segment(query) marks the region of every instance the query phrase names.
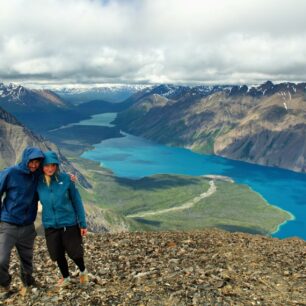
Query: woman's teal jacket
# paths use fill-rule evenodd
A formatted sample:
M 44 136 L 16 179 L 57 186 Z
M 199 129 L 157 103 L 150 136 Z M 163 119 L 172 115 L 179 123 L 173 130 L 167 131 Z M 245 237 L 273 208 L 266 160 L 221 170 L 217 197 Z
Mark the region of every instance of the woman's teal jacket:
M 73 226 L 78 224 L 81 228 L 86 228 L 86 222 L 85 213 L 82 201 L 78 191 L 68 175 L 64 173 L 52 175 L 50 185 L 48 186 L 43 175 L 40 177 L 37 189 L 40 201 L 43 207 L 42 216 L 42 223 L 45 228 L 61 228 L 69 226 Z

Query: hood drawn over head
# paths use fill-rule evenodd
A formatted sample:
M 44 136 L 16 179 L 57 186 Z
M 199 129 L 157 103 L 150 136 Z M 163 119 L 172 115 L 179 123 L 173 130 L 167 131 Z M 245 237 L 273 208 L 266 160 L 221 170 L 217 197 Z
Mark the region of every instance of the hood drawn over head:
M 44 157 L 43 166 L 47 165 L 48 164 L 55 164 L 59 165 L 60 163 L 59 159 L 56 153 L 52 151 L 48 151 L 44 153 Z
M 28 165 L 29 161 L 35 159 L 44 159 L 44 155 L 41 149 L 40 149 L 36 147 L 28 147 L 23 151 L 22 160 L 19 164 L 19 167 L 23 170 L 27 172 L 29 172 Z

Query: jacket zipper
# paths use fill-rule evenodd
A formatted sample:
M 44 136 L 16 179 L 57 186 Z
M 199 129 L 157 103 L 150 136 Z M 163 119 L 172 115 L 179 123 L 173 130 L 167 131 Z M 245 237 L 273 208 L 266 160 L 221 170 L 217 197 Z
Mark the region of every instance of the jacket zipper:
M 30 207 L 27 207 L 25 210 L 25 215 L 23 221 L 24 222 L 26 222 L 28 220 Z M 33 173 L 31 173 L 31 178 L 33 184 Z M 30 204 L 33 204 L 33 200 L 32 203 Z
M 51 199 L 51 204 L 54 216 L 56 227 L 58 227 L 57 219 L 55 210 L 54 205 L 54 194 L 52 186 L 51 187 L 52 181 L 50 185 Z

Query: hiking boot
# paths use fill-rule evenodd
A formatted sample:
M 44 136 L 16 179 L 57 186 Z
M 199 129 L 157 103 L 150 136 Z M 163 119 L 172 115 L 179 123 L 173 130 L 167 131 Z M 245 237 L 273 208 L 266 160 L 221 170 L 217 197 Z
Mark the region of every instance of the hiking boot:
M 88 277 L 88 273 L 86 269 L 82 272 L 80 272 L 80 284 L 83 285 L 87 285 L 89 281 Z
M 28 287 L 30 286 L 37 287 L 36 285 L 36 281 L 32 275 L 30 274 L 25 273 L 21 273 L 21 278 L 23 285 L 23 286 Z
M 58 287 L 64 288 L 69 286 L 71 284 L 71 280 L 70 277 L 66 277 L 68 278 L 62 278 L 58 281 L 57 286 Z

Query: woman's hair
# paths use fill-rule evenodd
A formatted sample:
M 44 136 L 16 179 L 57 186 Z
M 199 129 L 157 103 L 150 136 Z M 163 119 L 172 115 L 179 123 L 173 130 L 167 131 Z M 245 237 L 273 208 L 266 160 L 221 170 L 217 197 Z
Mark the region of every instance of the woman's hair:
M 54 164 L 56 165 L 56 170 L 54 174 L 52 175 L 58 183 L 58 178 L 60 173 L 60 169 L 58 164 Z M 44 172 L 44 182 L 49 186 L 51 181 L 51 177 L 47 175 Z

